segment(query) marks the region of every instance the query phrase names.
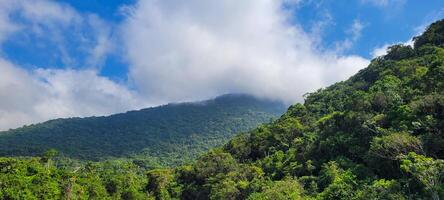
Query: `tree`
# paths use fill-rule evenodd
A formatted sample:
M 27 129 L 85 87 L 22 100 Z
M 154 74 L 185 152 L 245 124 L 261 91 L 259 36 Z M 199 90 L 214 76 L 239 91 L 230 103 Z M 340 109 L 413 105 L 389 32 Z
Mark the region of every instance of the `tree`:
M 302 195 L 303 193 L 303 189 L 299 183 L 294 179 L 290 178 L 289 178 L 279 181 L 275 181 L 268 185 L 260 192 L 255 193 L 251 194 L 248 198 L 248 200 L 299 200 L 304 199 Z
M 402 193 L 401 184 L 395 180 L 390 180 L 381 179 L 373 181 L 371 185 L 365 185 L 363 190 L 360 190 L 357 195 L 356 199 L 363 200 L 377 200 L 381 199 L 388 200 L 407 200 L 406 196 Z
M 337 163 L 333 161 L 324 164 L 320 177 L 320 184 L 323 189 L 323 192 L 319 194 L 319 198 L 327 200 L 342 199 L 351 199 L 355 196 L 357 184 L 356 177 L 351 171 L 347 170 L 345 171 L 339 167 Z
M 163 169 L 155 169 L 157 170 L 152 170 L 147 173 L 148 180 L 147 189 L 149 192 L 153 193 L 154 197 L 158 200 L 170 199 L 171 197 L 170 193 L 168 189 L 172 188 L 173 182 L 175 181 L 174 179 L 174 175 L 172 171 L 173 170 Z
M 421 36 L 415 37 L 414 38 L 414 45 L 415 49 L 420 47 L 426 44 L 430 44 L 438 46 L 442 46 L 444 43 L 444 33 L 443 35 L 444 29 L 444 20 L 440 20 L 431 24 Z
M 415 55 L 413 48 L 410 46 L 408 45 L 399 44 L 391 46 L 388 48 L 388 52 L 387 55 L 384 56 L 384 59 L 397 60 L 405 59 L 411 57 Z
M 421 141 L 417 137 L 409 135 L 408 133 L 400 133 L 396 132 L 388 135 L 383 136 L 379 137 L 375 137 L 371 143 L 369 154 L 381 158 L 391 160 L 398 160 L 398 156 L 407 154 L 410 152 L 415 152 L 420 154 L 424 154 L 424 153 Z
M 54 149 L 50 149 L 44 153 L 42 157 L 42 161 L 45 162 L 49 162 L 50 160 L 51 159 L 58 155 L 58 151 Z
M 444 160 L 429 158 L 412 152 L 407 155 L 401 157 L 402 159 L 401 169 L 406 172 L 412 175 L 416 180 L 420 182 L 431 195 L 432 199 L 436 200 L 440 200 L 440 195 L 444 195 Z

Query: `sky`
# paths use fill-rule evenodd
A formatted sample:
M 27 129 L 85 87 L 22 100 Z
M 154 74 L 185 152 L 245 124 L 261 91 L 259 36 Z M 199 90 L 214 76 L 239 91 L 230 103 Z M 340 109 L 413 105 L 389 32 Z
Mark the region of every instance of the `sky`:
M 264 0 L 116 0 L 0 0 L 0 131 L 57 118 L 99 116 L 175 102 L 202 100 L 228 93 L 248 93 L 258 97 L 280 100 L 288 104 L 303 101 L 303 94 L 345 79 L 367 66 L 372 59 L 385 53 L 388 46 L 399 43 L 410 44 L 413 37 L 422 33 L 429 23 L 444 17 L 444 0 Z

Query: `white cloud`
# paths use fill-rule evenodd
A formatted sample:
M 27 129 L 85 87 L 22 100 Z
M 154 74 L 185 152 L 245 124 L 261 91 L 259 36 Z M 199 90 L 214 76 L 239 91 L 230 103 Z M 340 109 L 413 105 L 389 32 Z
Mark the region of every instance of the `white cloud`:
M 0 44 L 10 38 L 10 40 L 25 40 L 24 42 L 32 43 L 37 42 L 41 44 L 50 44 L 51 48 L 55 45 L 56 49 L 48 49 L 58 56 L 65 66 L 76 67 L 85 67 L 81 65 L 99 68 L 108 54 L 114 49 L 111 36 L 112 26 L 94 14 L 85 14 L 79 13 L 67 4 L 59 3 L 47 0 L 32 1 L 20 0 L 13 1 L 5 0 L 0 0 Z M 83 59 L 79 59 L 78 53 L 88 55 Z
M 335 22 L 332 15 L 331 14 L 328 10 L 324 9 L 321 13 L 320 18 L 313 23 L 310 28 L 310 37 L 314 45 L 315 45 L 322 48 L 322 43 L 323 35 L 328 28 L 335 25 Z
M 39 69 L 35 71 L 35 78 L 41 81 L 39 82 L 48 92 L 46 99 L 39 108 L 42 113 L 46 112 L 52 115 L 62 117 L 66 115 L 71 116 L 80 116 L 103 115 L 110 114 L 136 108 L 142 104 L 138 99 L 135 93 L 127 89 L 124 85 L 120 85 L 102 76 L 98 76 L 96 71 L 92 70 L 57 70 Z
M 361 0 L 362 3 L 369 3 L 376 6 L 383 8 L 394 7 L 403 6 L 401 5 L 405 4 L 405 0 Z
M 10 7 L 6 5 L 2 5 L 4 4 L 4 1 L 0 1 L 0 43 L 4 41 L 10 34 L 18 30 L 19 30 L 20 27 L 9 20 L 8 12 L 7 11 L 9 8 Z
M 246 0 L 242 1 L 230 0 L 187 1 L 173 0 L 141 0 L 134 6 L 126 6 L 122 10 L 128 18 L 120 25 L 121 40 L 113 38 L 113 26 L 93 14 L 81 14 L 70 7 L 53 1 L 13 1 L 0 0 L 0 44 L 19 31 L 54 42 L 65 61 L 65 66 L 55 66 L 59 69 L 52 69 L 45 66 L 37 66 L 32 70 L 25 70 L 0 57 L 0 130 L 60 117 L 102 115 L 174 101 L 180 101 L 204 99 L 225 93 L 236 92 L 248 93 L 263 97 L 283 100 L 289 103 L 302 100 L 303 94 L 337 81 L 344 80 L 368 64 L 368 60 L 358 56 L 345 56 L 334 51 L 318 50 L 319 38 L 314 38 L 289 19 L 291 12 L 286 6 L 298 6 L 300 0 Z M 98 71 L 109 53 L 115 50 L 119 46 L 129 62 L 129 83 L 117 83 L 99 75 Z M 71 40 L 70 36 L 75 36 L 80 48 L 87 54 L 86 67 L 78 69 L 77 62 L 70 54 L 66 43 Z M 360 21 L 355 21 L 349 32 L 351 42 L 357 40 L 362 29 Z M 15 21 L 9 18 L 12 12 L 18 12 L 25 21 Z M 131 84 L 136 89 L 130 90 L 126 84 Z M 70 35 L 66 37 L 67 29 Z
M 89 56 L 86 63 L 89 66 L 93 66 L 98 67 L 103 65 L 104 61 L 109 54 L 115 51 L 115 44 L 112 42 L 116 42 L 115 39 L 111 37 L 112 29 L 109 24 L 108 24 L 95 15 L 88 15 L 87 20 L 90 27 L 95 27 L 92 29 L 94 37 L 92 45 L 87 46 L 85 50 L 89 53 Z
M 346 34 L 349 36 L 344 40 L 336 43 L 336 47 L 335 48 L 337 53 L 343 52 L 346 50 L 350 49 L 360 38 L 363 30 L 365 26 L 360 20 L 356 19 L 355 19 L 352 24 L 348 30 L 346 30 Z
M 361 36 L 362 31 L 364 27 L 363 23 L 360 21 L 356 19 L 355 19 L 349 31 L 352 37 L 353 42 L 354 41 L 358 40 Z
M 379 6 L 384 7 L 388 5 L 390 0 L 361 0 L 364 2 L 371 3 L 377 6 Z
M 106 78 L 98 76 L 96 71 L 88 70 L 61 70 L 37 69 L 31 73 L 21 69 L 5 60 L 0 60 L 0 96 L 2 100 L 0 104 L 0 130 L 21 126 L 25 124 L 40 122 L 45 120 L 63 117 L 89 116 L 98 115 L 105 115 L 137 108 L 143 105 L 135 93 L 123 86 L 115 83 Z
M 136 92 L 129 90 L 125 84 L 119 84 L 98 75 L 97 69 L 113 46 L 110 41 L 109 36 L 111 31 L 109 25 L 93 14 L 85 15 L 79 14 L 69 6 L 51 1 L 12 1 L 0 0 L 0 44 L 18 34 L 27 34 L 47 42 L 54 42 L 64 59 L 66 64 L 75 62 L 67 52 L 66 43 L 70 40 L 77 39 L 79 42 L 77 47 L 82 48 L 87 55 L 87 64 L 92 67 L 84 67 L 79 70 L 57 66 L 58 69 L 41 68 L 37 66 L 32 70 L 25 70 L 21 67 L 13 64 L 0 56 L 0 131 L 21 126 L 25 124 L 40 122 L 54 118 L 65 117 L 103 115 L 126 111 L 148 105 L 139 98 Z M 10 16 L 20 16 L 18 20 Z M 88 31 L 87 35 L 83 34 L 84 29 Z M 67 30 L 71 35 L 65 36 Z M 78 38 L 67 38 L 74 35 Z
M 192 100 L 204 98 L 227 92 L 243 92 L 292 102 L 301 100 L 303 94 L 336 81 L 343 80 L 368 64 L 367 60 L 357 56 L 341 56 L 334 53 L 317 50 L 313 39 L 298 26 L 289 22 L 289 16 L 282 7 L 283 1 L 271 0 L 248 0 L 242 1 L 228 0 L 224 1 L 210 0 L 205 2 L 194 0 L 185 2 L 177 0 L 142 0 L 131 11 L 126 22 L 122 27 L 130 65 L 130 76 L 138 88 L 151 102 L 162 103 L 172 101 Z M 363 25 L 357 21 L 352 27 L 351 38 L 358 38 Z
M 378 47 L 375 48 L 371 53 L 372 58 L 374 58 L 388 54 L 387 53 L 389 45 L 390 46 L 394 44 L 385 44 L 385 45 Z

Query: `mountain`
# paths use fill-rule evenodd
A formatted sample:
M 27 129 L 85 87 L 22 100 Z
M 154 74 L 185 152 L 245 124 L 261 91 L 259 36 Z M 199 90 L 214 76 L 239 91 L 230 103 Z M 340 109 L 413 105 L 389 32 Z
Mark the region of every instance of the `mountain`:
M 169 169 L 157 169 L 146 171 L 135 162 L 127 161 L 112 161 L 93 163 L 73 167 L 67 162 L 60 163 L 51 151 L 42 157 L 28 158 L 0 158 L 0 196 L 4 199 L 191 199 L 204 200 L 211 199 L 285 200 L 290 199 L 362 199 L 431 199 L 438 200 L 444 198 L 444 19 L 429 26 L 425 33 L 415 38 L 414 47 L 399 45 L 390 46 L 387 55 L 374 59 L 369 66 L 347 80 L 309 94 L 305 98 L 305 102 L 292 105 L 285 114 L 278 119 L 236 136 L 223 146 L 209 151 L 191 164 Z
M 200 102 L 171 104 L 167 105 L 103 117 L 96 117 L 61 119 L 57 119 L 4 132 L 0 132 L 0 156 L 28 156 L 41 155 L 49 149 L 55 149 L 65 156 L 83 160 L 99 160 L 132 156 L 154 164 L 168 165 L 181 163 L 194 157 L 211 148 L 224 143 L 236 133 L 248 130 L 260 124 L 276 118 L 285 111 L 284 105 L 278 102 L 259 99 L 246 95 L 234 94 L 220 96 L 214 99 Z
M 192 165 L 170 170 L 155 170 L 148 173 L 148 191 L 158 198 L 170 197 L 184 199 L 431 199 L 444 198 L 444 28 L 444 19 L 431 24 L 425 33 L 415 38 L 414 47 L 402 45 L 395 45 L 389 48 L 387 55 L 374 59 L 369 66 L 347 80 L 306 95 L 304 104 L 293 104 L 282 117 L 271 123 L 263 125 L 247 133 L 241 134 L 231 140 L 222 148 L 215 149 L 200 158 Z M 173 192 L 180 186 L 180 193 Z

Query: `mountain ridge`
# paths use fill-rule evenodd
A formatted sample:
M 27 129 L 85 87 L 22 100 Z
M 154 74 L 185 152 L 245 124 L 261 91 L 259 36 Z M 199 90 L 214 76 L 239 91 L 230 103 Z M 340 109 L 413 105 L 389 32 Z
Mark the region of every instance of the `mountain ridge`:
M 103 157 L 125 157 L 142 152 L 148 147 L 158 145 L 155 140 L 159 140 L 159 144 L 165 141 L 160 148 L 169 150 L 168 145 L 175 144 L 174 137 L 192 144 L 193 140 L 186 137 L 191 136 L 199 137 L 196 142 L 216 142 L 211 147 L 224 141 L 237 131 L 245 131 L 261 122 L 265 122 L 271 118 L 276 117 L 285 110 L 284 105 L 276 101 L 258 99 L 250 95 L 242 94 L 227 94 L 209 100 L 196 102 L 175 103 L 105 116 L 79 118 L 79 117 L 49 120 L 49 121 L 6 131 L 0 133 L 0 155 L 38 155 L 49 149 L 53 148 L 70 157 L 97 160 Z M 107 150 L 100 150 L 94 146 L 99 146 Z M 121 141 L 114 139 L 109 137 L 119 137 Z M 125 146 L 125 142 L 130 143 L 129 147 Z M 187 144 L 189 148 L 193 148 L 191 144 Z M 83 148 L 84 152 L 76 152 Z M 202 148 L 207 145 L 201 144 Z M 225 131 L 223 135 L 219 132 Z M 205 135 L 211 139 L 204 138 Z M 121 149 L 131 149 L 126 151 Z

